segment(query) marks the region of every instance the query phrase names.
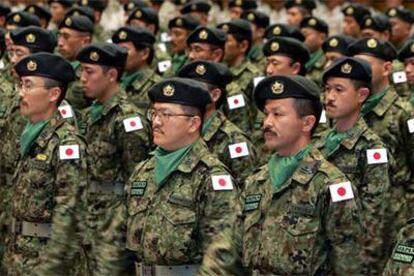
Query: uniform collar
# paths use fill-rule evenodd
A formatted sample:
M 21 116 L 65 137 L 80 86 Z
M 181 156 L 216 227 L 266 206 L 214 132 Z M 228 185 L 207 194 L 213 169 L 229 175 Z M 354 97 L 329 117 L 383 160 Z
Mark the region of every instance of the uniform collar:
M 232 73 L 234 77 L 237 77 L 241 75 L 244 70 L 248 67 L 249 63 L 249 61 L 245 58 L 244 58 L 240 65 L 229 68 Z
M 212 121 L 210 125 L 207 129 L 206 132 L 203 136 L 204 141 L 209 142 L 216 133 L 218 132 L 222 125 L 225 119 L 223 114 L 219 111 L 217 111 L 217 113 L 213 115 Z
M 393 86 L 392 85 L 388 91 L 387 91 L 385 95 L 379 103 L 374 108 L 372 111 L 373 112 L 377 115 L 379 116 L 383 116 L 386 112 L 392 105 L 397 98 L 398 98 L 398 96 Z

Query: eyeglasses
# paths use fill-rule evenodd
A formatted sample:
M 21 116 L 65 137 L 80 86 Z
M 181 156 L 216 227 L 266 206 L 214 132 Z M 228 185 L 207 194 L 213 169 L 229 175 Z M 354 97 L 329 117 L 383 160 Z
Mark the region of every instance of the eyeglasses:
M 147 113 L 147 117 L 149 121 L 154 121 L 156 117 L 159 117 L 160 120 L 164 122 L 168 122 L 171 116 L 172 117 L 177 117 L 181 116 L 186 117 L 193 117 L 197 115 L 189 114 L 174 114 L 168 113 L 164 111 L 157 111 L 153 109 L 149 109 Z
M 22 91 L 25 92 L 29 92 L 33 90 L 33 89 L 40 88 L 45 88 L 49 89 L 50 87 L 43 85 L 39 85 L 29 84 L 21 82 L 19 84 L 18 82 L 17 88 Z

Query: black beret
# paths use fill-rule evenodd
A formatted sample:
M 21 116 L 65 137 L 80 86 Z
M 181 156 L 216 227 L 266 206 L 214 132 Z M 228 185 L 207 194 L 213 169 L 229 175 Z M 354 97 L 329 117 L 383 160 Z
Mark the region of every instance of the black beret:
M 169 29 L 174 28 L 180 28 L 192 31 L 193 30 L 195 29 L 201 24 L 199 20 L 195 17 L 188 14 L 184 15 L 178 16 L 170 20 L 168 26 Z
M 131 42 L 136 46 L 134 47 L 144 46 L 151 47 L 155 42 L 155 38 L 153 34 L 147 29 L 142 27 L 134 26 L 124 26 L 126 27 L 122 27 L 115 32 L 112 37 L 112 42 L 118 44 L 118 43 L 127 42 Z
M 286 56 L 290 58 L 294 61 L 296 61 L 303 65 L 304 65 L 308 62 L 310 58 L 310 54 L 305 44 L 301 42 L 296 39 L 287 37 L 274 37 L 266 42 L 263 47 L 263 52 L 266 57 L 276 55 Z
M 130 12 L 136 8 L 141 7 L 141 8 L 148 7 L 149 7 L 148 3 L 144 0 L 131 0 L 126 4 L 124 6 L 124 11 Z
M 32 53 L 41 51 L 48 52 L 53 52 L 55 47 L 57 43 L 55 35 L 50 31 L 40 27 L 33 26 L 18 28 L 10 32 L 10 36 L 13 44 L 17 45 L 24 46 L 30 49 Z
M 389 17 L 396 17 L 404 21 L 409 23 L 413 23 L 414 21 L 414 17 L 413 12 L 407 9 L 401 7 L 397 7 L 395 8 L 391 8 L 387 10 L 385 14 Z
M 194 79 L 199 81 L 208 83 L 223 88 L 233 80 L 233 76 L 231 72 L 227 66 L 221 63 L 217 63 L 208 61 L 194 61 L 182 67 L 177 74 L 179 77 L 186 78 Z
M 70 8 L 66 13 L 65 16 L 66 17 L 74 15 L 82 15 L 87 17 L 92 21 L 90 22 L 95 22 L 95 18 L 94 11 L 92 8 L 85 6 L 78 6 Z
M 0 16 L 5 16 L 11 12 L 11 10 L 9 6 L 2 3 L 0 3 Z
M 109 43 L 93 43 L 86 46 L 80 50 L 77 56 L 77 60 L 84 63 L 88 63 L 108 66 L 112 67 L 116 67 L 123 68 L 125 67 L 126 60 L 128 55 L 127 50 L 115 44 Z
M 162 81 L 156 84 L 149 90 L 148 95 L 152 102 L 156 102 L 171 103 L 197 107 L 204 111 L 207 105 L 211 102 L 211 98 L 206 86 L 204 83 L 195 80 L 184 78 L 171 78 Z
M 66 7 L 72 7 L 74 5 L 75 1 L 73 0 L 50 0 L 48 1 L 49 5 L 53 3 L 58 3 Z
M 257 106 L 259 110 L 263 110 L 264 106 L 266 100 L 271 99 L 296 98 L 313 100 L 319 102 L 320 100 L 320 87 L 314 82 L 302 76 L 294 75 L 277 75 L 264 78 L 263 80 L 258 83 L 254 90 L 254 99 Z
M 244 11 L 241 16 L 242 19 L 245 19 L 252 23 L 261 28 L 267 28 L 269 25 L 270 19 L 268 15 L 260 11 L 254 10 L 247 10 L 249 11 Z
M 52 15 L 48 7 L 39 5 L 29 5 L 23 10 L 33 14 L 34 14 L 40 18 L 43 18 L 47 20 L 45 21 L 49 21 L 51 19 Z
M 224 48 L 224 47 L 226 40 L 226 33 L 221 30 L 217 28 L 211 27 L 199 26 L 192 33 L 191 32 L 187 38 L 187 42 L 188 46 L 189 44 L 197 42 L 202 43 L 206 43 L 212 45 L 216 45 L 220 47 L 220 48 Z
M 266 30 L 264 36 L 266 39 L 270 39 L 274 37 L 288 37 L 296 39 L 302 42 L 304 42 L 305 39 L 299 28 L 285 24 L 276 24 L 269 26 Z
M 104 0 L 78 0 L 79 7 L 80 6 L 87 6 L 93 9 L 98 11 L 102 11 L 106 8 L 107 4 L 108 3 Z
M 68 83 L 75 80 L 75 73 L 73 68 L 70 63 L 60 56 L 52 53 L 39 52 L 25 57 L 16 64 L 14 68 L 20 77 L 25 76 L 38 76 L 52 79 L 57 80 L 64 83 Z
M 316 17 L 311 16 L 307 16 L 309 17 L 306 17 L 301 21 L 300 26 L 301 28 L 305 28 L 307 27 L 315 29 L 316 31 L 324 33 L 328 35 L 329 33 L 329 29 L 328 24 L 324 21 Z
M 63 28 L 67 28 L 75 30 L 80 32 L 84 32 L 93 33 L 94 29 L 94 25 L 92 21 L 87 17 L 82 15 L 74 15 L 70 16 L 66 16 L 61 22 L 59 25 L 59 29 Z
M 316 4 L 315 1 L 311 0 L 286 0 L 285 3 L 285 8 L 288 9 L 289 9 L 296 6 L 302 7 L 308 10 L 309 11 L 311 11 L 316 8 Z
M 184 5 L 181 10 L 181 14 L 187 14 L 193 12 L 202 12 L 207 13 L 210 11 L 211 7 L 211 5 L 207 2 L 203 0 L 192 0 Z
M 323 75 L 323 81 L 325 84 L 329 77 L 336 77 L 357 80 L 363 81 L 368 83 L 372 83 L 371 82 L 372 73 L 370 64 L 364 60 L 356 58 L 350 57 L 344 57 L 334 61 L 332 65 L 327 68 Z
M 39 18 L 35 15 L 24 11 L 19 11 L 17 12 L 9 13 L 6 19 L 6 24 L 10 25 L 14 25 L 19 27 L 34 26 L 40 26 L 40 22 Z
M 376 39 L 377 38 L 363 38 L 358 40 L 349 46 L 349 51 L 350 55 L 354 56 L 360 54 L 364 54 L 376 57 L 386 61 L 392 61 L 397 58 L 397 53 L 395 48 L 390 42 Z
M 398 53 L 398 59 L 403 62 L 404 62 L 405 59 L 409 58 L 414 57 L 414 39 L 412 39 L 404 43 L 404 44 Z
M 150 24 L 154 24 L 158 26 L 159 22 L 159 20 L 157 12 L 152 8 L 141 8 L 139 7 L 132 11 L 127 21 L 128 24 L 133 20 L 135 19 L 140 20 L 146 23 Z
M 230 0 L 228 5 L 230 8 L 233 7 L 239 7 L 243 9 L 244 10 L 250 10 L 255 9 L 257 8 L 257 4 L 255 0 Z
M 366 16 L 371 14 L 368 8 L 364 5 L 357 3 L 353 3 L 346 6 L 342 9 L 342 13 L 346 16 L 350 16 L 354 18 L 358 23 L 359 24 L 361 24 L 362 19 Z
M 369 15 L 365 17 L 362 21 L 361 25 L 361 29 L 371 29 L 379 32 L 390 31 L 391 31 L 391 24 L 388 17 L 386 15 L 382 14 L 377 14 L 373 15 Z
M 6 30 L 2 28 L 0 28 L 0 53 L 1 55 L 3 50 L 4 51 L 6 47 L 5 40 L 5 38 Z
M 326 39 L 322 45 L 322 48 L 325 53 L 328 52 L 337 52 L 342 54 L 346 56 L 350 56 L 348 49 L 349 45 L 355 42 L 356 40 L 352 37 L 344 35 L 335 35 L 337 36 L 332 36 Z
M 239 36 L 244 38 L 250 41 L 252 40 L 252 28 L 250 22 L 244 19 L 234 19 L 230 21 L 225 23 L 219 24 L 217 27 L 225 32 L 225 33 Z

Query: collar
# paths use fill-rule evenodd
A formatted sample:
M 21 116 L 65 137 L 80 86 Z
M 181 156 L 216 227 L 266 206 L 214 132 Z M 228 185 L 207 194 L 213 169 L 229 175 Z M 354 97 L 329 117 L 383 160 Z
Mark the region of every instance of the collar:
M 397 98 L 399 97 L 395 90 L 395 89 L 392 85 L 388 91 L 387 91 L 385 95 L 379 103 L 374 108 L 372 111 L 373 112 L 377 115 L 379 116 L 383 116 L 386 112 L 392 105 Z
M 206 132 L 203 136 L 204 141 L 209 142 L 216 133 L 218 132 L 222 125 L 225 119 L 224 114 L 219 111 L 217 111 L 217 112 L 212 119 L 211 125 L 209 127 L 206 131 Z
M 245 58 L 244 58 L 240 65 L 229 68 L 232 73 L 234 77 L 239 77 L 248 66 L 249 65 L 249 61 Z

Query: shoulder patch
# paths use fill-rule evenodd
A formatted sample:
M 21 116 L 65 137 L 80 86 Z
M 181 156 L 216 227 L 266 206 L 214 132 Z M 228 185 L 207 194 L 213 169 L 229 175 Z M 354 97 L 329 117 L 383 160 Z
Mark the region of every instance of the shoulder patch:
M 123 124 L 126 132 L 130 132 L 142 129 L 143 127 L 142 122 L 139 116 L 135 116 L 135 117 L 128 118 L 123 120 Z
M 60 114 L 62 118 L 66 119 L 68 118 L 72 118 L 73 116 L 73 111 L 71 107 L 72 106 L 66 105 L 62 105 L 64 106 L 59 106 L 58 109 Z
M 65 160 L 78 159 L 80 158 L 79 147 L 79 145 L 75 144 L 73 145 L 63 145 L 59 146 L 59 156 L 61 160 Z
M 366 151 L 367 155 L 367 163 L 370 164 L 380 164 L 387 163 L 388 161 L 387 150 L 384 148 L 380 148 L 378 149 L 369 149 Z
M 247 195 L 245 199 L 245 203 L 244 210 L 242 211 L 246 212 L 258 209 L 260 206 L 260 204 L 262 196 L 261 194 L 249 194 L 251 195 Z
M 215 190 L 233 190 L 233 184 L 230 175 L 213 175 L 212 177 L 211 175 L 213 188 Z
M 249 151 L 246 142 L 240 142 L 242 143 L 237 143 L 230 145 L 229 146 L 230 157 L 233 159 L 242 157 L 247 156 L 249 155 Z
M 245 100 L 243 94 L 239 94 L 237 95 L 231 96 L 227 98 L 228 105 L 230 110 L 231 110 L 243 107 L 246 105 Z
M 329 186 L 332 202 L 339 202 L 351 199 L 355 198 L 354 197 L 353 191 L 352 189 L 351 182 L 347 181 L 348 182 L 337 183 L 339 184 L 333 184 Z

